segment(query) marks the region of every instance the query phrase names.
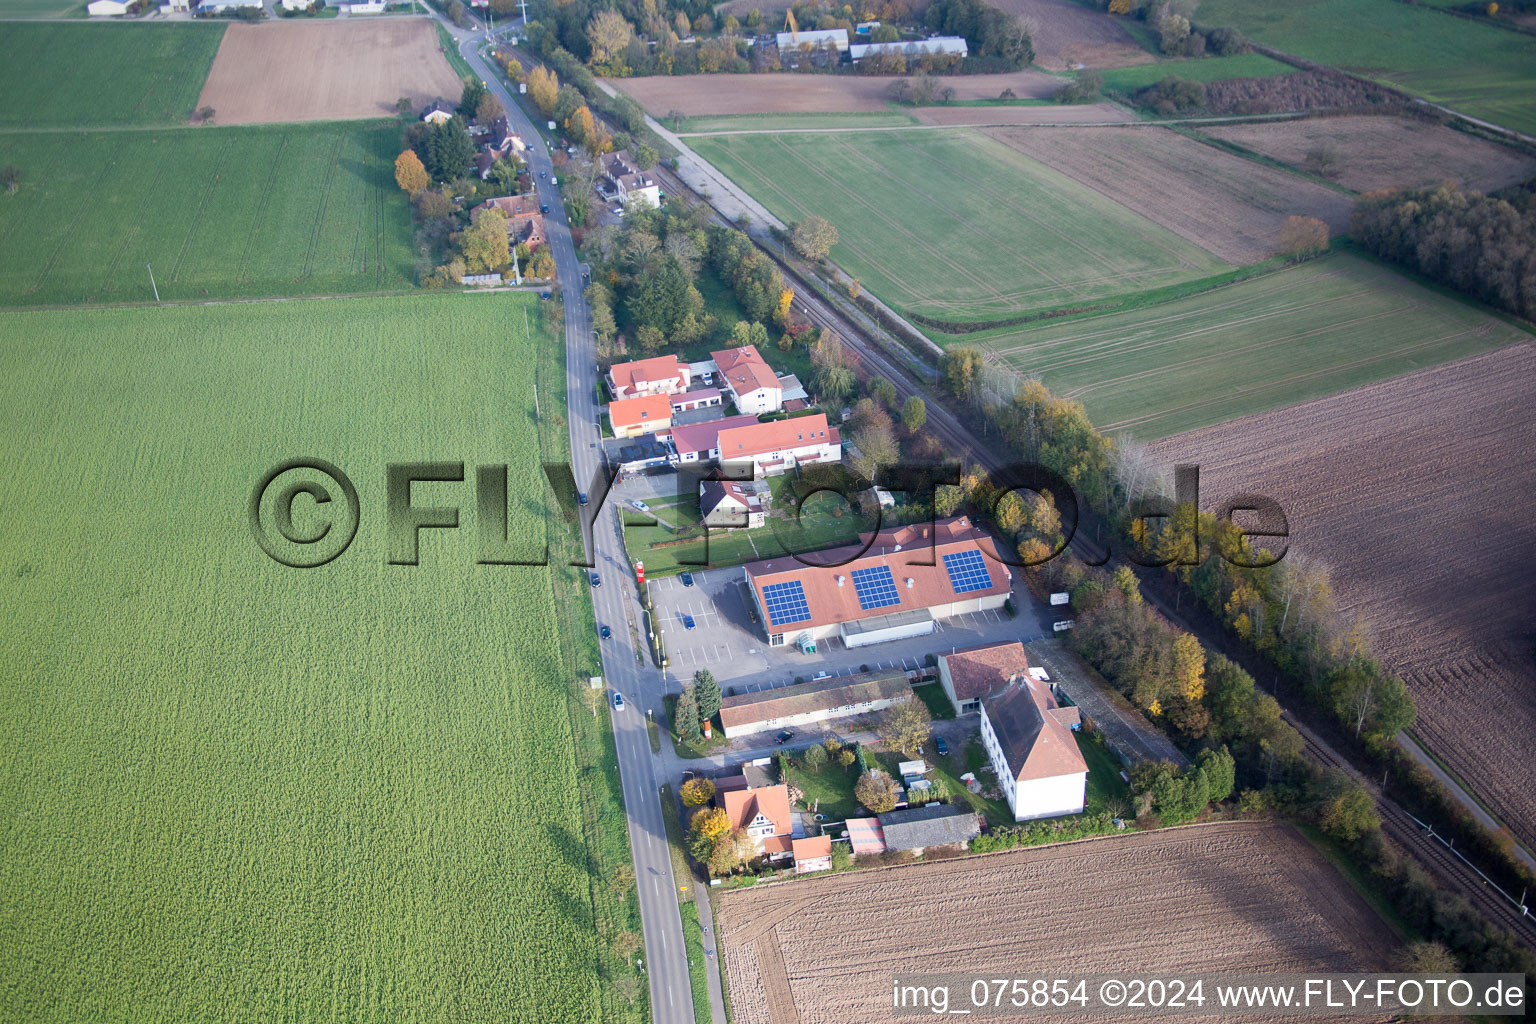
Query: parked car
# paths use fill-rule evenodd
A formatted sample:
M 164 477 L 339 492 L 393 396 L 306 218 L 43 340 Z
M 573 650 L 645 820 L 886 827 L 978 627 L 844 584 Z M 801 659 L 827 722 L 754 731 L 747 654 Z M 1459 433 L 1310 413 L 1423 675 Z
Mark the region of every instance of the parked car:
M 641 500 L 636 499 L 631 501 L 630 503 L 635 509 L 644 512 L 649 512 L 649 507 L 647 503 Z
M 692 573 L 688 571 L 684 571 L 680 576 L 683 586 L 688 587 L 694 586 L 694 579 Z
M 777 735 L 776 740 L 779 745 L 781 745 L 787 742 L 794 737 L 795 734 L 793 730 L 784 730 Z
M 684 625 L 686 630 L 691 630 L 695 629 L 695 621 L 691 615 L 685 613 L 683 616 Z
M 624 699 L 620 693 L 615 692 L 613 699 L 613 706 L 615 710 L 623 710 L 625 706 Z
M 623 217 L 625 210 L 621 207 L 615 207 L 612 211 L 613 215 L 617 217 Z
M 600 638 L 604 640 L 608 639 L 612 636 L 611 629 L 605 625 L 600 628 Z
M 598 573 L 595 572 L 590 574 L 590 583 L 593 588 L 597 588 L 601 586 L 601 579 Z
M 541 300 L 549 300 L 552 294 L 548 291 L 543 291 L 540 295 Z
M 949 752 L 948 746 L 943 737 L 935 736 L 935 750 L 939 756 L 947 756 Z

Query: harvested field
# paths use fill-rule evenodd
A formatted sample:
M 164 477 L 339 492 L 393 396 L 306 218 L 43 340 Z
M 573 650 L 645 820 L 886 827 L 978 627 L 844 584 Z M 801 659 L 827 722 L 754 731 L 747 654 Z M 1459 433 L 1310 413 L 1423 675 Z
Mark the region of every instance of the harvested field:
M 1524 344 L 1286 409 L 1171 438 L 1152 448 L 1159 461 L 1199 463 L 1203 500 L 1212 506 L 1241 490 L 1268 494 L 1285 507 L 1295 548 L 1330 563 L 1339 604 L 1370 623 L 1376 655 L 1408 680 L 1419 705 L 1416 733 L 1526 843 L 1536 843 L 1536 765 L 1527 748 L 1536 732 L 1536 665 L 1530 611 L 1536 604 L 1536 578 L 1529 569 L 1536 551 L 1529 515 L 1530 496 L 1536 492 L 1536 464 L 1527 451 L 1536 430 L 1536 346 Z
M 379 20 L 351 19 L 328 21 L 299 20 L 257 25 L 233 24 L 225 34 L 197 105 L 214 107 L 218 124 L 238 124 L 335 120 L 393 116 L 397 100 L 404 95 L 420 106 L 437 97 L 457 98 L 462 86 L 441 52 L 435 25 L 430 19 L 395 17 Z
M 1065 972 L 1381 970 L 1396 945 L 1391 933 L 1332 867 L 1289 826 L 1255 822 L 1230 822 L 853 873 L 730 892 L 718 896 L 718 929 L 737 1024 L 792 1024 L 889 1019 L 893 974 L 960 972 L 1005 978 L 1029 967 Z
M 1211 127 L 1204 133 L 1237 144 L 1277 160 L 1299 167 L 1304 165 L 1309 151 L 1324 145 L 1337 154 L 1336 175 L 1338 182 L 1356 191 L 1433 186 L 1450 177 L 1467 187 L 1488 193 L 1536 175 L 1536 160 L 1514 149 L 1431 122 L 1403 117 L 1365 115 Z
M 1109 103 L 1077 105 L 1016 105 L 938 106 L 918 108 L 912 111 L 920 121 L 926 124 L 952 126 L 977 126 L 1061 124 L 1101 124 L 1107 122 L 1123 122 L 1130 119 L 1125 111 Z
M 775 74 L 656 76 L 604 80 L 610 85 L 630 95 L 657 119 L 676 109 L 686 116 L 770 113 L 886 111 L 885 91 L 896 76 L 868 76 L 783 73 Z M 1004 89 L 1012 89 L 1018 98 L 1047 98 L 1061 86 L 1063 80 L 1037 71 L 1027 70 L 1003 74 L 944 77 L 944 84 L 956 89 L 956 100 L 996 99 Z
M 1031 21 L 1036 29 L 1032 33 L 1036 64 L 1050 70 L 1064 70 L 1080 64 L 1086 67 L 1105 68 L 1152 62 L 1156 58 L 1136 43 L 1119 20 L 1100 10 L 1094 10 L 1066 0 L 998 0 L 992 5 Z
M 1335 233 L 1346 230 L 1353 205 L 1349 196 L 1208 146 L 1163 128 L 992 129 L 988 134 L 1016 150 L 1042 162 L 1230 262 L 1240 264 L 1257 262 L 1273 254 L 1278 231 L 1288 215 L 1306 215 L 1324 220 Z

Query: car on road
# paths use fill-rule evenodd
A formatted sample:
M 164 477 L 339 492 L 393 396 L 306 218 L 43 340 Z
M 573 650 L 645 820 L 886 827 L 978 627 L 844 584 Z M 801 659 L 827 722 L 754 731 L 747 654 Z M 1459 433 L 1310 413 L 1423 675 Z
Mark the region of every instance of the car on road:
M 776 738 L 776 742 L 781 745 L 787 742 L 795 736 L 794 730 L 784 730 L 779 733 Z
M 683 616 L 684 625 L 686 630 L 691 630 L 695 629 L 695 621 L 691 615 L 685 613 Z
M 543 179 L 547 178 L 547 172 L 542 170 L 539 173 L 540 178 Z
M 935 736 L 935 750 L 939 756 L 947 756 L 949 752 L 948 746 L 943 737 Z
M 681 575 L 681 581 L 684 587 L 692 587 L 695 583 L 692 573 L 688 571 L 684 571 Z
M 605 640 L 610 638 L 612 634 L 611 629 L 605 625 L 600 628 L 600 638 Z
M 579 505 L 586 506 L 589 501 L 588 496 L 583 492 L 578 492 L 578 499 Z
M 597 588 L 601 586 L 601 579 L 598 573 L 595 572 L 590 574 L 590 583 L 593 588 Z
M 644 512 L 649 512 L 649 507 L 647 503 L 641 500 L 636 499 L 630 501 L 630 503 L 634 509 Z
M 615 710 L 624 710 L 625 704 L 622 694 L 615 692 L 613 698 L 613 706 Z
M 540 210 L 541 208 L 541 213 L 546 215 L 550 213 L 550 208 L 548 204 L 542 204 Z

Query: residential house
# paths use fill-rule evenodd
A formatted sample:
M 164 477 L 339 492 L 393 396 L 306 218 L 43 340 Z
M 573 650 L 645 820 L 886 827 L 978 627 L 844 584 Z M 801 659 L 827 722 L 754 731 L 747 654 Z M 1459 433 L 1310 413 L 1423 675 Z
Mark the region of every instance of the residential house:
M 783 404 L 783 387 L 778 377 L 754 346 L 749 345 L 710 353 L 717 369 L 715 377 L 717 386 L 724 388 L 731 395 L 739 413 L 757 415 L 780 411 Z
M 811 565 L 790 556 L 749 563 L 743 570 L 760 621 L 771 645 L 801 644 L 837 635 L 848 648 L 933 633 L 939 621 L 956 615 L 1001 607 L 1011 593 L 1012 575 L 999 559 L 993 539 L 964 516 L 929 524 L 901 526 L 862 536 L 858 543 L 817 554 L 822 564 Z
M 607 407 L 610 423 L 616 437 L 629 438 L 670 429 L 673 408 L 670 398 L 664 394 L 653 394 L 614 401 Z
M 623 205 L 638 203 L 655 207 L 660 207 L 661 197 L 659 184 L 650 172 L 640 170 L 626 149 L 599 156 L 600 179 L 597 184 L 600 196 L 609 201 L 616 201 Z
M 938 674 L 940 683 L 957 713 L 962 715 L 978 712 L 985 697 L 1004 688 L 1011 682 L 1031 675 L 1026 653 L 1022 643 L 1009 642 L 958 651 L 938 656 Z
M 471 211 L 472 218 L 483 210 L 493 209 L 503 214 L 506 219 L 510 245 L 515 246 L 520 243 L 525 244 L 531 252 L 546 243 L 545 227 L 536 194 L 530 193 L 519 195 L 495 198 L 480 204 Z
M 615 400 L 653 394 L 681 395 L 690 389 L 691 373 L 688 365 L 680 362 L 675 355 L 664 355 L 636 361 L 614 364 L 608 371 L 607 378 L 611 393 Z
M 716 461 L 719 456 L 719 439 L 722 432 L 729 429 L 758 423 L 756 416 L 742 415 L 691 424 L 678 424 L 673 427 L 671 440 L 674 447 L 673 463 L 683 464 Z
M 1032 678 L 1027 670 L 1013 675 L 1004 687 L 987 695 L 981 705 L 981 738 L 1005 797 L 1017 821 L 1080 813 L 1085 808 L 1087 765 L 1072 733 L 1081 723 L 1077 707 L 1059 707 L 1046 682 Z
M 672 407 L 674 412 L 679 413 L 705 408 L 718 407 L 723 405 L 723 396 L 717 388 L 707 387 L 692 390 L 672 397 Z
M 791 844 L 796 874 L 805 874 L 831 869 L 831 837 L 823 836 L 793 839 Z
M 702 520 L 708 527 L 726 529 L 734 528 L 757 529 L 764 525 L 766 515 L 761 495 L 733 481 L 705 481 L 700 487 L 700 509 Z
M 721 800 L 732 827 L 744 829 L 758 852 L 773 860 L 785 859 L 792 855 L 793 822 L 787 786 L 780 784 L 766 787 L 728 791 L 721 795 Z
M 421 119 L 426 122 L 434 124 L 445 123 L 453 118 L 456 112 L 455 106 L 440 98 L 433 101 L 424 111 Z
M 905 670 L 893 669 L 878 672 L 828 678 L 771 689 L 739 694 L 723 698 L 719 713 L 725 736 L 729 738 L 772 730 L 810 726 L 841 718 L 875 713 L 913 696 Z
M 837 429 L 829 426 L 825 414 L 818 414 L 761 423 L 745 424 L 721 430 L 717 440 L 717 460 L 722 467 L 733 469 L 744 477 L 751 468 L 751 478 L 778 475 L 802 465 L 836 463 L 841 461 L 841 439 Z
M 893 851 L 908 850 L 919 856 L 926 849 L 948 846 L 965 846 L 980 833 L 980 823 L 977 815 L 957 805 L 931 803 L 918 807 L 897 810 L 878 816 L 886 848 Z

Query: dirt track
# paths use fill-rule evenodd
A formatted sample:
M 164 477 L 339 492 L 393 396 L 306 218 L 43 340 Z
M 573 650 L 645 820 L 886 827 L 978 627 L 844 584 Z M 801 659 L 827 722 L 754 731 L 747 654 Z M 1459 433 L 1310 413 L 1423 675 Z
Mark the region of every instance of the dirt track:
M 1035 64 L 1050 70 L 1065 70 L 1078 64 L 1098 68 L 1119 67 L 1153 62 L 1154 56 L 1139 46 L 1124 28 L 1120 20 L 1102 11 L 1091 10 L 1069 0 L 995 0 L 994 5 L 1005 11 L 1019 15 L 1034 25 Z
M 1205 134 L 1230 141 L 1296 167 L 1304 166 L 1308 152 L 1321 144 L 1331 148 L 1338 156 L 1337 181 L 1357 191 L 1432 186 L 1447 178 L 1456 178 L 1468 187 L 1485 192 L 1505 187 L 1536 175 L 1536 161 L 1516 150 L 1436 124 L 1402 117 L 1376 116 L 1351 116 L 1308 119 L 1261 124 L 1218 126 L 1203 130 Z
M 1266 168 L 1162 128 L 1003 128 L 987 132 L 1008 146 L 1045 163 L 1235 265 L 1256 262 L 1273 254 L 1281 225 L 1290 214 L 1319 217 L 1336 233 L 1346 229 L 1353 204 L 1350 197 L 1283 172 Z
M 1321 856 L 1288 827 L 1260 822 L 1233 822 L 832 876 L 722 894 L 717 901 L 719 932 L 736 1021 L 740 1024 L 806 1024 L 889 1019 L 893 974 L 962 972 L 1001 977 L 1047 972 L 1086 972 L 1375 970 L 1383 968 L 1395 945 L 1390 932 Z
M 419 107 L 439 96 L 457 101 L 461 86 L 441 51 L 434 23 L 430 19 L 392 16 L 369 20 L 363 17 L 321 21 L 302 19 L 255 25 L 231 24 L 225 34 L 197 105 L 214 107 L 216 123 L 229 124 L 339 120 L 393 116 L 398 98 L 407 96 Z
M 1527 343 L 1292 407 L 1167 439 L 1151 447 L 1158 461 L 1199 463 L 1202 504 L 1210 508 L 1241 490 L 1269 495 L 1286 508 L 1294 547 L 1330 564 L 1338 606 L 1370 623 L 1375 654 L 1410 683 L 1420 712 L 1415 732 L 1526 844 L 1536 844 L 1536 763 L 1528 749 L 1536 730 L 1536 666 L 1531 609 L 1536 606 L 1536 534 L 1531 525 L 1530 496 L 1536 493 L 1536 464 L 1527 451 L 1536 432 L 1536 346 Z
M 631 96 L 656 118 L 675 109 L 687 116 L 775 113 L 885 111 L 885 91 L 896 76 L 879 76 L 774 73 L 768 74 L 660 76 L 605 80 Z M 1008 87 L 1020 98 L 1046 98 L 1062 86 L 1061 80 L 1037 71 L 1027 70 L 996 75 L 944 76 L 942 84 L 956 89 L 956 99 L 995 99 Z

